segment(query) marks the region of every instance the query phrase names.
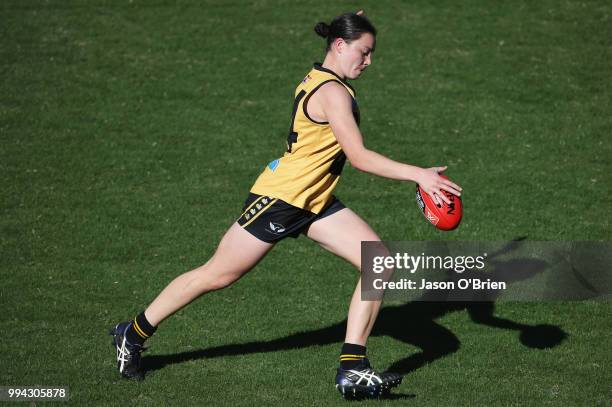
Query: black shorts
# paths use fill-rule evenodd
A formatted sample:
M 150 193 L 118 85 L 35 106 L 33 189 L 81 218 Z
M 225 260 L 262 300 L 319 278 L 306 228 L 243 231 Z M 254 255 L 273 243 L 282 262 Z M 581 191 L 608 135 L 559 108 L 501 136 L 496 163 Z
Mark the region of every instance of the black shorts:
M 328 216 L 344 208 L 344 204 L 333 196 L 332 199 L 318 215 L 314 213 L 291 205 L 279 199 L 250 193 L 244 204 L 242 216 L 237 220 L 238 224 L 258 239 L 268 243 L 275 243 L 287 237 L 297 238 L 300 233 L 305 233 L 310 225 L 315 221 Z

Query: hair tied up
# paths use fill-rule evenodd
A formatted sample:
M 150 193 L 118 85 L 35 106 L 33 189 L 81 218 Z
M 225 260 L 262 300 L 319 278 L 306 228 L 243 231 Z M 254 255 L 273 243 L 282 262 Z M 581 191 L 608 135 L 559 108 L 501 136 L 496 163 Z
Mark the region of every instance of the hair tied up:
M 329 25 L 323 22 L 320 22 L 314 27 L 314 31 L 320 36 L 324 38 L 327 38 L 329 34 L 330 29 Z

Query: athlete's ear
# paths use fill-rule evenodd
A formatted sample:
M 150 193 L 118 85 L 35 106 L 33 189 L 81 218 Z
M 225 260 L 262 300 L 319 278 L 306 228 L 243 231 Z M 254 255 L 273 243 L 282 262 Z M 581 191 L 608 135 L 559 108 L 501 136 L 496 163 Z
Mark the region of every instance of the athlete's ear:
M 346 45 L 346 42 L 341 38 L 336 38 L 333 43 L 337 53 L 340 54 L 343 52 Z

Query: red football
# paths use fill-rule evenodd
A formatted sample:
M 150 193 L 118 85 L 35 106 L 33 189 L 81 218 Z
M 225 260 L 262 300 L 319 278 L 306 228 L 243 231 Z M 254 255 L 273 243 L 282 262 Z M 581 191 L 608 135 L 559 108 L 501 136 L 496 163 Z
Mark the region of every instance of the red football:
M 445 190 L 441 190 L 451 202 L 450 205 L 443 202 L 442 207 L 438 207 L 430 196 L 422 190 L 417 183 L 416 190 L 416 200 L 426 219 L 439 229 L 447 231 L 455 229 L 460 223 L 462 216 L 462 203 L 461 198 Z M 449 179 L 442 174 L 439 174 L 444 178 Z

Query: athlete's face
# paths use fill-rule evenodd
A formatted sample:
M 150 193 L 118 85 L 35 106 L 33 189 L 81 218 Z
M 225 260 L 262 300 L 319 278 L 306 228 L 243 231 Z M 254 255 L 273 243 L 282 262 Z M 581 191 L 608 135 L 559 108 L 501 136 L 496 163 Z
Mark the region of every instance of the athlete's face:
M 342 44 L 337 44 L 339 45 L 338 49 L 342 71 L 346 78 L 351 79 L 357 79 L 361 74 L 371 63 L 371 55 L 375 47 L 375 37 L 369 33 L 363 33 L 359 39 L 347 43 L 342 40 Z

